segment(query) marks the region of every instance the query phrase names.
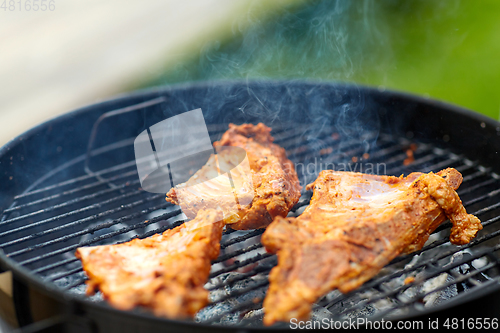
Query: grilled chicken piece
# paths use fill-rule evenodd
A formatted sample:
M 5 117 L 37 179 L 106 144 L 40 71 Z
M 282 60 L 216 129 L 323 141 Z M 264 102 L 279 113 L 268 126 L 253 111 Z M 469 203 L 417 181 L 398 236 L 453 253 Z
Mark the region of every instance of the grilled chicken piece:
M 174 318 L 191 318 L 208 303 L 208 291 L 203 287 L 208 278 L 211 267 L 211 260 L 216 259 L 219 253 L 221 236 L 224 225 L 222 221 L 222 212 L 215 210 L 200 210 L 195 218 L 175 228 L 145 239 L 137 239 L 121 244 L 78 248 L 75 255 L 82 261 L 83 267 L 89 278 L 87 282 L 87 294 L 93 294 L 98 288 L 111 304 L 118 309 L 129 310 L 139 305 L 152 309 L 156 315 Z
M 467 214 L 456 191 L 462 181 L 461 173 L 450 167 L 435 174 L 412 173 L 405 178 L 401 177 L 381 176 L 347 172 L 322 171 L 316 181 L 306 188 L 315 190 L 310 205 L 299 218 L 276 218 L 263 234 L 262 242 L 270 252 L 277 252 L 278 264 L 270 273 L 270 286 L 264 302 L 264 323 L 269 326 L 277 321 L 288 321 L 292 318 L 303 319 L 308 317 L 314 302 L 329 291 L 337 289 L 345 293 L 353 290 L 377 274 L 384 266 L 401 253 L 408 253 L 421 249 L 431 233 L 448 217 L 452 223 L 450 241 L 454 244 L 467 244 L 483 227 L 477 217 Z
M 273 143 L 274 138 L 270 134 L 271 129 L 260 122 L 258 125 L 246 124 L 238 126 L 230 123 L 228 130 L 223 135 L 220 141 L 214 143 L 214 147 L 221 152 L 216 155 L 212 155 L 207 163 L 186 182 L 171 189 L 167 194 L 167 201 L 181 206 L 184 213 L 189 217 L 195 216 L 198 209 L 212 209 L 219 207 L 225 212 L 232 210 L 237 214 L 225 214 L 225 221 L 231 228 L 241 230 L 261 228 L 265 227 L 277 216 L 285 217 L 293 206 L 299 201 L 301 188 L 293 163 L 287 158 L 285 149 Z M 234 187 L 233 191 L 229 193 L 223 189 L 230 187 L 228 178 L 216 177 L 220 172 L 219 167 L 226 164 L 226 169 L 238 164 L 238 158 L 229 150 L 224 150 L 223 147 L 238 147 L 244 149 L 248 158 L 249 170 L 235 168 L 231 174 Z
M 105 297 L 114 307 L 125 310 L 140 306 L 152 309 L 155 314 L 172 318 L 192 317 L 208 303 L 208 292 L 203 287 L 208 278 L 212 260 L 218 257 L 221 235 L 225 224 L 231 222 L 234 229 L 247 229 L 267 226 L 275 216 L 285 216 L 300 197 L 300 185 L 292 162 L 288 160 L 284 149 L 273 143 L 269 128 L 262 124 L 256 125 L 247 124 L 238 126 L 232 125 L 219 142 L 213 144 L 219 154 L 212 155 L 206 165 L 185 183 L 173 188 L 168 194 L 167 201 L 180 205 L 187 216 L 194 219 L 164 233 L 140 240 L 136 239 L 123 244 L 77 248 L 76 255 L 82 262 L 83 268 L 89 278 L 87 282 L 87 293 L 91 294 L 99 289 Z M 247 158 L 248 169 L 241 168 L 241 155 L 224 147 L 239 147 Z M 221 168 L 230 172 L 232 178 L 220 176 Z M 237 213 L 229 217 L 227 213 L 236 208 Z

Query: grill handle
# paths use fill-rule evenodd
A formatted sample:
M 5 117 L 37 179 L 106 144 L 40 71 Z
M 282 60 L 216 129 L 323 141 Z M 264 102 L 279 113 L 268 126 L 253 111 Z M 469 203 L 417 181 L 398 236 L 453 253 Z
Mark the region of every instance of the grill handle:
M 144 109 L 144 108 L 160 104 L 166 101 L 166 97 L 159 97 L 154 99 L 122 108 L 120 109 L 109 111 L 104 113 L 97 119 L 92 128 L 87 147 L 86 156 L 84 163 L 84 169 L 87 174 L 93 175 L 101 181 L 108 182 L 108 181 L 100 176 L 95 174 L 89 167 L 93 145 L 97 134 L 98 128 L 100 124 L 104 119 L 115 116 L 130 112 Z M 113 187 L 115 185 L 109 184 Z

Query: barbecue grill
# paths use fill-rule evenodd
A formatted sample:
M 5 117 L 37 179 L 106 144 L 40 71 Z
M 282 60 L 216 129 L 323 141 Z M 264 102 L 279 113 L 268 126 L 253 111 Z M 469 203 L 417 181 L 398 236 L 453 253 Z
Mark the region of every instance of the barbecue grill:
M 185 219 L 179 208 L 165 201 L 165 195 L 148 193 L 141 189 L 134 158 L 133 142 L 136 136 L 151 125 L 182 112 L 202 108 L 212 142 L 219 139 L 229 123 L 262 122 L 271 127 L 275 142 L 285 148 L 290 159 L 296 163 L 301 185 L 309 183 L 325 168 L 395 175 L 407 174 L 414 171 L 430 172 L 453 166 L 464 175 L 464 180 L 458 192 L 467 210 L 481 219 L 484 228 L 470 244 L 455 247 L 448 242 L 450 222 L 443 223 L 432 235 L 422 250 L 396 258 L 375 277 L 358 289 L 346 295 L 333 291 L 317 302 L 312 313 L 312 319 L 341 321 L 356 318 L 393 321 L 434 317 L 500 317 L 500 264 L 499 260 L 500 218 L 500 123 L 470 111 L 436 101 L 381 89 L 326 82 L 294 81 L 249 81 L 188 84 L 138 92 L 86 107 L 51 120 L 19 136 L 0 150 L 0 206 L 2 213 L 0 223 L 0 267 L 14 273 L 14 299 L 18 322 L 27 331 L 113 332 L 175 330 L 189 331 L 262 330 L 262 303 L 268 284 L 268 273 L 276 263 L 276 256 L 267 253 L 259 241 L 263 230 L 235 231 L 228 228 L 222 237 L 220 257 L 214 261 L 206 288 L 210 291 L 210 304 L 191 321 L 159 318 L 140 308 L 130 311 L 121 311 L 111 308 L 98 293 L 93 296 L 85 296 L 85 275 L 74 253 L 77 247 L 125 242 L 134 238 L 144 238 L 182 224 Z M 289 216 L 298 216 L 308 204 L 311 193 L 304 190 L 301 198 Z M 43 320 L 37 320 L 41 302 L 50 303 L 50 311 Z M 289 329 L 289 324 L 282 323 L 271 329 Z

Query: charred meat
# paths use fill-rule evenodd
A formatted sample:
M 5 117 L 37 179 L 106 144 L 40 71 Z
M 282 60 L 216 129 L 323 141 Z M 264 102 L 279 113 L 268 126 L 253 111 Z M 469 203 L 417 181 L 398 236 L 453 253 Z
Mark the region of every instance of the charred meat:
M 222 231 L 227 222 L 235 229 L 265 228 L 276 216 L 286 216 L 300 197 L 300 186 L 292 162 L 288 160 L 284 149 L 273 143 L 273 138 L 270 134 L 271 129 L 261 124 L 256 125 L 246 124 L 239 126 L 231 124 L 229 130 L 223 134 L 222 139 L 214 144 L 217 154 L 212 154 L 207 163 L 186 182 L 170 190 L 167 200 L 175 204 L 180 204 L 183 211 L 192 220 L 166 232 L 144 239 L 137 239 L 121 244 L 77 248 L 76 255 L 82 262 L 83 268 L 89 278 L 87 282 L 87 291 L 90 295 L 99 289 L 113 307 L 126 310 L 139 306 L 150 308 L 156 315 L 174 318 L 191 318 L 208 303 L 208 291 L 203 288 L 208 278 L 212 261 L 218 256 Z M 241 156 L 225 147 L 238 147 L 244 154 L 248 168 L 242 167 Z M 233 211 L 237 214 L 227 214 Z
M 121 244 L 77 248 L 76 255 L 82 262 L 83 268 L 89 278 L 87 282 L 87 294 L 93 294 L 98 288 L 110 304 L 119 309 L 126 310 L 141 306 L 151 309 L 156 315 L 174 318 L 188 318 L 193 316 L 208 303 L 208 291 L 203 287 L 208 278 L 211 267 L 211 261 L 218 257 L 220 246 L 219 244 L 224 226 L 221 213 L 215 210 L 206 211 L 200 210 L 195 218 L 177 227 L 145 239 L 137 239 Z
M 221 152 L 216 155 L 212 155 L 207 163 L 186 182 L 171 189 L 167 194 L 167 201 L 180 205 L 184 213 L 189 217 L 195 216 L 198 209 L 221 209 L 226 213 L 235 203 L 235 196 L 237 200 L 237 214 L 230 216 L 225 216 L 225 221 L 231 228 L 241 230 L 261 228 L 265 227 L 277 216 L 285 217 L 291 209 L 299 200 L 301 187 L 293 163 L 287 158 L 285 149 L 273 143 L 274 138 L 270 134 L 271 128 L 260 123 L 256 125 L 248 124 L 238 125 L 230 124 L 228 129 L 223 135 L 220 141 L 214 143 L 214 147 Z M 222 149 L 225 147 L 238 147 L 243 149 L 247 154 L 249 168 L 246 170 L 236 167 L 235 156 L 231 151 Z M 226 169 L 234 168 L 231 179 L 218 176 L 222 165 L 226 165 Z M 222 190 L 228 187 L 229 180 L 235 185 L 233 192 L 228 193 Z
M 450 167 L 435 174 L 412 173 L 406 177 L 381 176 L 347 172 L 322 171 L 316 181 L 306 187 L 314 190 L 311 202 L 302 215 L 296 218 L 277 217 L 263 234 L 262 241 L 268 251 L 278 254 L 278 264 L 270 273 L 270 286 L 264 302 L 264 324 L 270 325 L 278 321 L 288 321 L 292 318 L 303 319 L 308 317 L 313 304 L 322 296 L 332 290 L 337 289 L 344 293 L 352 291 L 374 276 L 386 265 L 399 254 L 412 252 L 421 249 L 431 233 L 447 218 L 452 222 L 450 241 L 454 244 L 466 244 L 483 228 L 478 218 L 467 213 L 456 191 L 462 181 L 461 173 Z

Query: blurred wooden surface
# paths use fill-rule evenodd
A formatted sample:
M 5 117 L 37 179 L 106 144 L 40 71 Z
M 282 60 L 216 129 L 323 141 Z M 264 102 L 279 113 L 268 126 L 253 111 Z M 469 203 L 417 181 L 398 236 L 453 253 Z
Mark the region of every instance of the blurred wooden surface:
M 109 0 L 105 1 L 91 0 L 53 0 L 55 10 L 35 11 L 31 0 L 31 10 L 27 11 L 25 5 L 27 0 L 15 0 L 15 10 L 0 7 L 0 146 L 24 131 L 52 117 L 121 92 L 134 85 L 134 81 L 159 72 L 166 67 L 182 60 L 183 56 L 199 51 L 207 42 L 226 39 L 237 30 L 242 31 L 252 24 L 253 18 L 271 16 L 295 0 L 266 1 L 262 0 L 191 0 L 186 1 L 166 0 Z
M 12 299 L 12 276 L 11 272 L 0 273 L 0 333 L 7 332 L 13 328 L 18 326 L 17 320 L 16 318 L 14 305 Z

